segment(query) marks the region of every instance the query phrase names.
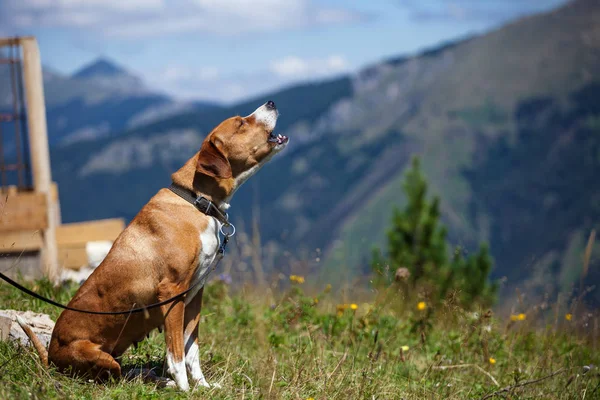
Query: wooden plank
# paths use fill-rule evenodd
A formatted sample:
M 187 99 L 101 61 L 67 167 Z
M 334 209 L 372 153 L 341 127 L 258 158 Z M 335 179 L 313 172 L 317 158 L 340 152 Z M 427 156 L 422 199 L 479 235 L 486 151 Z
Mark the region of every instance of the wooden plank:
M 16 253 L 24 251 L 31 251 L 40 250 L 43 246 L 43 241 L 41 231 L 21 231 L 17 232 L 0 232 L 0 253 Z
M 56 225 L 57 226 L 61 225 L 62 221 L 60 204 L 59 199 L 58 186 L 56 182 L 53 182 L 50 189 L 50 202 L 52 203 L 54 210 L 54 217 Z
M 124 219 L 110 219 L 60 225 L 57 228 L 58 254 L 59 264 L 66 268 L 77 269 L 88 263 L 86 248 L 86 243 L 92 241 L 103 241 L 105 240 L 114 241 L 125 227 Z M 41 230 L 25 230 L 16 232 L 8 231 L 0 231 L 0 253 L 19 253 L 23 251 L 32 251 L 41 250 L 44 244 Z
M 59 247 L 58 252 L 59 265 L 64 268 L 79 270 L 82 267 L 88 265 L 88 257 L 85 243 L 79 246 Z
M 9 189 L 8 191 L 4 190 L 0 190 L 0 232 L 44 229 L 48 227 L 47 210 L 47 206 L 45 194 L 30 191 L 26 192 L 18 192 Z
M 67 247 L 86 243 L 92 241 L 108 240 L 113 241 L 118 237 L 125 227 L 124 219 L 119 218 L 109 219 L 59 225 L 56 232 L 57 236 L 57 242 L 59 247 Z
M 50 157 L 47 130 L 46 112 L 41 61 L 38 43 L 34 37 L 24 37 L 20 39 L 23 61 L 22 68 L 24 88 L 27 111 L 27 127 L 30 161 L 34 190 L 45 195 L 45 212 L 46 226 L 44 226 L 44 245 L 42 251 L 43 269 L 45 274 L 51 282 L 58 283 L 60 273 L 58 265 L 56 233 L 57 219 L 57 205 L 50 197 L 52 183 Z
M 9 336 L 12 324 L 12 319 L 8 317 L 2 316 L 0 316 L 0 341 L 7 341 L 9 340 Z
M 58 191 L 58 186 L 56 182 L 52 182 L 51 186 L 50 187 L 50 197 L 53 202 L 58 202 L 59 198 Z
M 0 47 L 6 46 L 10 46 L 21 45 L 21 44 L 23 40 L 31 39 L 34 37 L 32 36 L 24 36 L 20 37 L 6 37 L 0 38 Z

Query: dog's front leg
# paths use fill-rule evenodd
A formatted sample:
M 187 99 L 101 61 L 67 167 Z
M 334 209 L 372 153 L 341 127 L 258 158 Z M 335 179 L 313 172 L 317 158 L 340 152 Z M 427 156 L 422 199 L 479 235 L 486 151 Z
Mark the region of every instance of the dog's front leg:
M 184 311 L 184 302 L 180 300 L 162 307 L 165 318 L 165 336 L 167 352 L 167 360 L 168 370 L 180 390 L 189 391 L 189 385 L 187 377 L 184 356 L 184 342 L 183 333 Z M 169 290 L 160 295 L 165 299 L 181 291 L 177 290 L 171 291 Z
M 185 362 L 192 381 L 194 384 L 206 387 L 212 387 L 206 380 L 201 369 L 199 352 L 198 337 L 198 331 L 202 302 L 203 288 L 185 305 L 184 335 L 185 341 Z

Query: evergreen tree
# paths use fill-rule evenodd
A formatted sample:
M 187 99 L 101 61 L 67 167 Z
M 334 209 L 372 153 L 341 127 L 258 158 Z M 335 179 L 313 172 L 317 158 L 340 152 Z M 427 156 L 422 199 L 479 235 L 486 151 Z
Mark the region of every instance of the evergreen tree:
M 427 183 L 421 171 L 419 158 L 415 157 L 412 161 L 411 169 L 407 172 L 403 187 L 408 202 L 403 210 L 395 209 L 392 218 L 392 226 L 387 235 L 388 243 L 386 256 L 378 248 L 373 251 L 371 266 L 379 282 L 389 283 L 393 281 L 399 268 L 406 268 L 410 273 L 410 288 L 427 288 L 431 300 L 444 300 L 451 291 L 456 292 L 458 300 L 467 307 L 477 302 L 488 304 L 494 301 L 496 286 L 489 283 L 489 276 L 493 264 L 487 245 L 483 244 L 475 255 L 465 258 L 460 248 L 455 249 L 454 255 L 450 261 L 449 256 L 446 228 L 440 224 L 440 199 L 436 196 L 430 202 L 427 198 Z

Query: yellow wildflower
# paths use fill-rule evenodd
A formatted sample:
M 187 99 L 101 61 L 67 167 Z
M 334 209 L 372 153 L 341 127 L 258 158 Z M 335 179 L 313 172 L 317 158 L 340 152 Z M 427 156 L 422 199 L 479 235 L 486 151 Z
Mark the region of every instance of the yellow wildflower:
M 325 288 L 325 293 L 329 293 L 331 291 L 332 287 L 332 285 L 328 283 Z
M 516 321 L 518 320 L 518 316 L 513 314 L 511 314 L 510 319 L 512 321 Z
M 409 346 L 405 345 L 401 347 L 401 349 L 403 352 L 407 352 L 409 350 Z
M 338 315 L 344 314 L 343 313 L 346 309 L 356 310 L 358 309 L 358 305 L 353 303 L 351 304 L 338 304 L 336 307 L 336 308 Z
M 314 400 L 314 398 L 310 397 L 305 400 Z
M 313 300 L 315 304 L 318 304 L 319 303 L 319 299 L 315 297 Z
M 290 278 L 290 281 L 300 284 L 304 283 L 305 280 L 303 276 L 294 275 L 290 275 L 289 280 Z
M 518 313 L 517 319 L 520 321 L 522 321 L 526 319 L 526 314 L 522 313 L 520 313 L 519 315 Z
M 420 311 L 422 311 L 426 309 L 427 307 L 426 303 L 422 301 L 417 304 L 417 309 Z
M 491 357 L 489 359 L 489 363 L 493 365 L 496 363 L 496 359 Z
M 567 313 L 565 316 L 565 318 L 567 321 L 571 321 L 572 319 L 572 315 L 571 313 Z

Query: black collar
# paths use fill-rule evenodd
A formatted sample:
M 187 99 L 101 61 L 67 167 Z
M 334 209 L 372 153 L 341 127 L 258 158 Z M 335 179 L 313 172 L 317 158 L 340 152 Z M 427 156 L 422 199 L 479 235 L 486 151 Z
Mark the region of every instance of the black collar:
M 180 197 L 193 205 L 201 212 L 207 215 L 215 218 L 225 226 L 229 226 L 231 225 L 228 221 L 228 216 L 222 212 L 215 204 L 201 195 L 197 195 L 193 192 L 185 188 L 174 183 L 173 183 L 167 188 Z

